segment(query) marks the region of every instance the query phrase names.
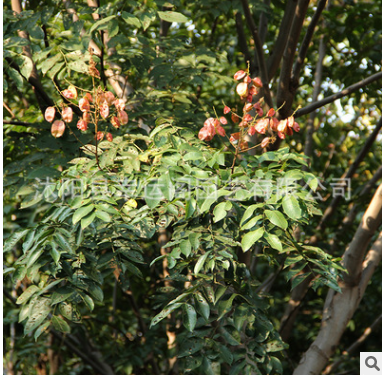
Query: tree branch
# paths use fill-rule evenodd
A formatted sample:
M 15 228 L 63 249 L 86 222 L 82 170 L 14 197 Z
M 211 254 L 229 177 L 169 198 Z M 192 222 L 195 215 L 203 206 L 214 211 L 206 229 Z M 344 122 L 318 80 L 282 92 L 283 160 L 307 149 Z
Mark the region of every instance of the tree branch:
M 294 17 L 297 4 L 297 0 L 288 0 L 283 18 L 280 25 L 279 32 L 278 36 L 274 45 L 273 50 L 267 62 L 268 77 L 270 81 L 275 76 L 276 72 L 279 67 L 289 36 L 291 27 Z
M 369 84 L 378 80 L 382 79 L 382 72 L 379 72 L 372 75 L 367 78 L 356 83 L 330 96 L 319 101 L 313 103 L 297 111 L 294 116 L 296 118 L 309 113 L 317 109 L 335 101 L 336 100 L 348 95 Z
M 258 34 L 257 27 L 251 14 L 247 0 L 241 0 L 242 5 L 247 23 L 255 42 L 257 57 L 260 73 L 261 81 L 262 79 L 265 101 L 270 108 L 274 107 L 273 106 L 272 100 L 269 89 L 268 73 L 266 68 L 264 55 L 262 43 Z
M 244 28 L 242 22 L 242 14 L 238 11 L 235 15 L 235 22 L 238 39 L 238 44 L 239 42 L 240 49 L 244 56 L 245 62 L 249 61 L 250 62 L 250 66 L 251 72 L 254 68 L 254 63 L 248 48 L 248 46 L 245 35 Z
M 318 60 L 316 64 L 316 67 L 314 81 L 315 81 L 314 86 L 312 98 L 313 102 L 317 101 L 318 96 L 321 90 L 322 76 L 323 64 L 323 60 L 325 56 L 326 51 L 326 47 L 323 36 L 321 36 L 319 46 L 319 53 Z M 313 154 L 313 141 L 314 125 L 314 121 L 316 117 L 316 113 L 312 112 L 307 123 L 306 132 L 306 136 L 304 150 L 304 154 L 309 157 Z M 303 170 L 307 170 L 307 167 L 303 166 Z
M 343 281 L 338 281 L 341 288 L 341 294 L 330 289 L 325 302 L 321 327 L 317 337 L 306 352 L 302 357 L 299 364 L 293 374 L 320 374 L 339 342 L 346 328 L 349 321 L 358 307 L 368 284 L 377 266 L 382 258 L 382 231 L 370 249 L 364 262 L 362 263 L 369 243 L 373 235 L 382 222 L 382 183 L 378 188 L 369 205 L 365 213 L 353 239 L 346 250 L 343 257 L 343 264 L 346 269 L 348 274 L 345 275 Z
M 324 9 L 328 0 L 319 0 L 316 10 L 306 31 L 306 33 L 301 44 L 298 56 L 293 68 L 292 78 L 291 79 L 293 87 L 298 87 L 298 84 L 301 70 L 304 64 L 304 62 L 315 28 Z M 322 41 L 322 36 L 321 39 Z
M 286 49 L 284 50 L 283 61 L 281 68 L 277 93 L 277 106 L 279 107 L 285 102 L 285 104 L 280 111 L 281 116 L 284 118 L 290 115 L 290 109 L 293 99 L 293 93 L 295 92 L 295 88 L 290 87 L 291 81 L 291 73 L 295 54 L 298 41 L 301 33 L 302 27 L 309 3 L 309 0 L 299 0 L 296 9 L 294 18 L 289 37 Z
M 327 367 L 323 373 L 323 374 L 327 375 L 328 374 L 334 374 L 334 372 L 354 351 L 358 349 L 373 331 L 378 328 L 378 327 L 382 322 L 382 315 L 381 313 L 368 328 L 366 328 L 362 335 L 350 346 L 344 351 L 343 352 L 340 358 L 332 364 Z

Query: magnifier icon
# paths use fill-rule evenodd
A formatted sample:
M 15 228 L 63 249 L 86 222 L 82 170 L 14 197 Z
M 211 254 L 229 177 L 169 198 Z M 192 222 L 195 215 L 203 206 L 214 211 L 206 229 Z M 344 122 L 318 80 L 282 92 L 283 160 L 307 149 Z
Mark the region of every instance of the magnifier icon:
M 377 365 L 377 360 L 374 356 L 370 356 L 365 359 L 365 365 L 369 368 L 374 368 L 378 371 L 380 371 L 380 369 Z

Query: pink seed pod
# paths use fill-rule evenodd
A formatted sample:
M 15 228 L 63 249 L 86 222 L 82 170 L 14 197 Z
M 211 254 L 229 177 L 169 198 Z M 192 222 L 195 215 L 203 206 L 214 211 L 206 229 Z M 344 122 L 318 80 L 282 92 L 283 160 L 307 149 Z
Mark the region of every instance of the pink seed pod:
M 114 103 L 115 99 L 115 97 L 113 93 L 109 91 L 108 91 L 104 93 L 104 97 L 106 102 L 107 102 L 108 106 L 110 106 Z
M 123 111 L 125 108 L 125 103 L 123 99 L 116 99 L 114 102 L 115 108 L 116 106 L 117 111 Z
M 236 88 L 236 91 L 240 97 L 246 97 L 248 94 L 248 85 L 246 83 L 242 82 L 238 84 Z
M 243 118 L 243 120 L 247 122 L 251 122 L 253 119 L 253 117 L 249 114 L 245 114 Z
M 270 137 L 267 137 L 263 139 L 261 143 L 261 147 L 264 148 L 268 146 L 270 142 Z
M 79 107 L 82 112 L 89 111 L 90 111 L 90 105 L 89 101 L 85 98 L 81 98 L 79 101 Z
M 219 120 L 221 124 L 225 125 L 229 123 L 228 122 L 227 119 L 223 116 L 221 116 Z
M 54 120 L 55 115 L 56 111 L 55 107 L 48 107 L 45 111 L 45 112 L 44 116 L 46 121 L 51 122 Z
M 82 131 L 86 131 L 88 128 L 88 123 L 84 120 L 79 120 L 77 123 L 77 128 Z
M 76 87 L 72 85 L 71 85 L 67 88 L 69 89 L 64 90 L 62 93 L 63 96 L 68 99 L 77 99 L 78 96 Z
M 110 142 L 114 141 L 113 140 L 113 135 L 112 134 L 108 132 L 107 134 L 106 132 L 106 139 Z
M 211 141 L 214 135 L 210 131 L 207 127 L 202 127 L 199 132 L 198 134 L 198 138 L 203 141 Z
M 105 101 L 100 107 L 100 114 L 103 119 L 106 119 L 109 115 L 109 106 Z
M 252 136 L 256 133 L 256 129 L 255 126 L 253 126 L 249 128 L 248 131 L 248 135 Z
M 281 139 L 285 139 L 285 137 L 286 137 L 284 133 L 280 132 L 278 132 L 278 137 Z
M 255 125 L 256 131 L 261 134 L 265 134 L 266 131 L 269 125 L 269 119 L 263 118 L 265 119 L 260 119 Z
M 121 125 L 123 125 L 127 124 L 129 119 L 128 120 L 128 115 L 123 109 L 122 111 L 118 111 L 118 118 L 120 121 Z
M 98 131 L 96 135 L 96 139 L 99 141 L 103 140 L 104 136 L 104 132 L 100 131 Z
M 244 78 L 244 82 L 248 84 L 251 83 L 251 79 L 249 75 L 248 75 Z
M 65 123 L 61 120 L 55 120 L 52 125 L 51 128 L 51 133 L 53 137 L 57 138 L 61 137 L 64 133 L 65 129 Z
M 91 94 L 87 92 L 84 96 L 84 98 L 86 98 L 91 104 L 93 101 L 93 99 Z
M 275 115 L 275 111 L 272 107 L 271 109 L 268 110 L 270 111 L 268 111 L 266 116 L 271 117 L 273 117 Z
M 216 128 L 216 130 L 217 134 L 218 134 L 223 137 L 227 136 L 226 135 L 225 129 L 220 125 L 219 124 Z
M 90 113 L 88 112 L 84 112 L 83 115 L 82 120 L 83 120 L 88 123 L 89 121 L 90 123 Z
M 246 76 L 246 72 L 242 70 L 237 71 L 234 75 L 234 80 L 238 81 L 245 77 Z
M 263 84 L 260 78 L 258 77 L 257 77 L 252 80 L 252 81 L 255 86 L 259 88 L 263 87 Z
M 253 108 L 253 104 L 251 103 L 246 103 L 243 108 L 243 112 L 248 112 L 252 110 Z
M 280 121 L 277 128 L 278 132 L 285 133 L 287 128 L 288 128 L 287 121 L 287 119 L 284 119 Z
M 113 116 L 111 120 L 111 124 L 116 128 L 118 129 L 121 125 L 119 119 L 115 116 Z
M 65 122 L 70 123 L 72 121 L 73 117 L 73 111 L 71 107 L 64 107 L 62 110 L 62 118 Z
M 296 122 L 295 121 L 293 125 L 293 129 L 295 132 L 299 132 L 300 131 L 300 127 L 298 123 Z
M 224 114 L 228 114 L 231 110 L 232 109 L 227 106 L 225 106 L 223 112 Z

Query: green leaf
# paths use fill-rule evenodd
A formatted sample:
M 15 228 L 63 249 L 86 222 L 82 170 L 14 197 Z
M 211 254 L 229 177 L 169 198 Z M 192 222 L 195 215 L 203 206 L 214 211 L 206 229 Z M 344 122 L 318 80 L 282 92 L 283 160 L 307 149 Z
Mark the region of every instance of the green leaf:
M 202 268 L 208 256 L 211 252 L 212 251 L 208 251 L 205 253 L 200 257 L 195 265 L 194 270 L 194 274 L 197 275 Z
M 171 180 L 169 173 L 168 172 L 163 174 L 162 174 L 157 183 L 160 190 L 163 194 L 166 199 L 170 201 L 174 200 L 175 192 L 175 187 Z
M 19 90 L 23 87 L 23 82 L 24 82 L 23 78 L 18 71 L 13 68 L 9 67 L 7 70 L 7 72 L 12 80 L 15 82 L 16 86 Z
M 69 299 L 74 293 L 75 295 L 75 291 L 73 288 L 66 286 L 64 286 L 57 289 L 53 293 L 51 297 L 51 305 L 54 305 Z
M 70 333 L 70 327 L 66 321 L 65 320 L 58 316 L 53 315 L 51 319 L 53 327 L 58 331 L 62 332 L 63 333 Z
M 306 279 L 311 273 L 312 272 L 308 272 L 306 273 L 300 274 L 295 277 L 292 281 L 292 285 L 291 290 L 292 290 L 298 285 Z
M 89 65 L 83 60 L 75 60 L 77 61 L 72 61 L 67 64 L 67 68 L 74 71 L 81 73 L 87 73 L 89 69 Z
M 33 68 L 34 65 L 32 60 L 28 57 L 23 55 L 21 55 L 21 57 L 24 61 L 23 65 L 21 67 L 20 72 L 27 80 L 29 79 L 32 72 Z
M 185 303 L 174 303 L 176 304 L 172 304 L 166 307 L 157 315 L 151 320 L 150 329 L 153 325 L 154 326 L 157 324 L 166 317 L 172 312 L 182 306 Z
M 290 195 L 285 195 L 282 201 L 282 206 L 284 211 L 291 219 L 298 220 L 302 217 L 302 210 L 297 199 L 294 196 Z
M 294 264 L 303 259 L 303 256 L 299 255 L 295 256 L 291 256 L 287 257 L 287 258 L 284 263 L 284 268 L 285 268 L 293 264 Z
M 57 242 L 63 251 L 69 253 L 73 253 L 72 247 L 60 232 L 56 231 L 54 235 L 54 236 L 57 241 Z
M 197 315 L 195 310 L 193 306 L 185 303 L 182 308 L 184 313 L 183 318 L 183 324 L 187 330 L 191 332 L 194 330 L 197 320 Z
M 131 13 L 124 11 L 122 13 L 122 18 L 127 24 L 137 27 L 135 28 L 139 28 L 141 27 L 141 23 L 138 18 L 131 14 Z
M 81 219 L 81 228 L 84 229 L 90 225 L 94 220 L 96 216 L 96 213 L 94 212 Z
M 158 13 L 159 17 L 163 20 L 171 23 L 174 22 L 180 23 L 187 22 L 188 20 L 188 18 L 182 14 L 178 12 L 167 11 L 163 12 L 164 11 L 158 11 Z
M 220 327 L 220 331 L 223 337 L 228 343 L 229 344 L 233 346 L 237 346 L 240 345 L 240 335 L 239 331 L 232 326 L 228 325 L 226 326 L 222 326 Z
M 226 217 L 227 213 L 227 211 L 231 209 L 232 208 L 232 204 L 231 201 L 226 201 L 228 202 L 223 202 L 215 206 L 213 213 L 214 215 L 214 220 L 213 218 L 214 223 L 215 223 L 221 220 Z
M 288 222 L 286 220 L 284 216 L 280 211 L 274 210 L 265 210 L 264 213 L 270 221 L 273 224 L 283 229 L 284 230 L 286 230 L 288 226 Z
M 199 313 L 203 316 L 203 318 L 207 321 L 210 315 L 210 309 L 209 305 L 207 301 L 202 294 L 203 293 L 197 292 L 194 295 L 195 300 L 197 309 Z
M 43 322 L 50 312 L 51 309 L 50 304 L 50 298 L 40 297 L 34 299 L 30 304 L 29 316 L 24 328 L 24 335 L 28 334 L 38 327 Z
M 81 321 L 81 317 L 79 313 L 73 306 L 71 303 L 69 303 L 63 302 L 59 304 L 59 310 L 62 315 L 69 320 L 76 323 L 80 323 Z
M 261 218 L 263 218 L 263 215 L 257 215 L 251 219 L 241 227 L 241 230 L 248 230 L 254 227 Z
M 242 217 L 240 224 L 241 227 L 245 222 L 247 220 L 252 217 L 253 214 L 256 209 L 260 207 L 264 206 L 264 204 L 253 204 L 255 205 L 250 205 L 246 210 Z
M 256 242 L 257 241 L 262 237 L 264 233 L 264 229 L 262 227 L 260 228 L 259 228 L 246 234 L 242 237 L 241 244 L 243 251 L 244 252 L 248 251 Z
M 35 341 L 37 341 L 38 337 L 45 332 L 48 327 L 50 326 L 51 322 L 50 320 L 46 321 L 46 322 L 39 326 L 35 332 L 34 337 Z
M 187 339 L 182 343 L 181 343 L 178 355 L 177 358 L 187 357 L 200 351 L 205 345 L 205 339 L 196 337 L 192 337 Z
M 43 75 L 44 75 L 57 63 L 62 59 L 62 56 L 59 52 L 52 57 L 45 60 L 40 64 L 40 67 L 42 71 Z
M 283 250 L 281 241 L 280 241 L 279 237 L 273 234 L 265 233 L 265 238 L 271 247 L 281 252 Z
M 234 299 L 238 294 L 234 293 L 228 299 L 228 296 L 225 296 L 225 299 L 220 300 L 218 304 L 218 316 L 217 320 L 220 320 L 225 314 L 231 310 L 233 301 Z
M 92 211 L 93 211 L 94 207 L 94 204 L 91 204 L 83 207 L 81 207 L 74 212 L 72 219 L 73 225 L 75 224 Z
M 109 38 L 111 38 L 117 35 L 118 35 L 119 29 L 118 20 L 114 19 L 110 21 L 108 25 L 108 34 Z
M 31 230 L 27 229 L 23 229 L 13 233 L 7 240 L 6 238 L 5 244 L 3 250 L 4 253 L 7 252 L 11 251 L 13 248 L 19 241 L 22 238 Z
M 39 287 L 35 285 L 31 285 L 20 295 L 16 301 L 16 304 L 22 304 L 24 303 L 32 296 L 37 292 L 41 290 L 40 289 Z
M 188 239 L 186 240 L 182 240 L 179 245 L 179 247 L 182 253 L 187 257 L 191 254 L 191 243 Z
M 107 212 L 96 209 L 95 212 L 96 217 L 97 217 L 103 221 L 106 222 L 111 222 L 112 220 L 111 216 Z
M 214 342 L 217 346 L 220 354 L 224 362 L 229 363 L 227 364 L 231 365 L 233 361 L 233 354 L 227 347 L 222 344 L 218 342 Z
M 100 19 L 93 24 L 89 31 L 91 33 L 96 30 L 100 28 L 106 28 L 109 22 L 110 21 L 116 17 L 116 15 L 111 15 L 113 16 L 110 16 Z M 124 11 L 123 13 L 125 13 Z

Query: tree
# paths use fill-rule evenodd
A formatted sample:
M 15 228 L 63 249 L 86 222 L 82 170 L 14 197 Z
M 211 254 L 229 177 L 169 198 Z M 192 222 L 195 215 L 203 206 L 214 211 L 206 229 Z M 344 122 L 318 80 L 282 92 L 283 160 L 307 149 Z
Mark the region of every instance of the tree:
M 5 299 L 6 365 L 8 373 L 161 373 L 358 373 L 356 348 L 378 349 L 374 333 L 381 321 L 381 274 L 377 267 L 382 257 L 381 143 L 380 92 L 381 75 L 380 3 L 291 0 L 282 2 L 215 1 L 75 2 L 14 0 L 4 3 L 4 125 Z

